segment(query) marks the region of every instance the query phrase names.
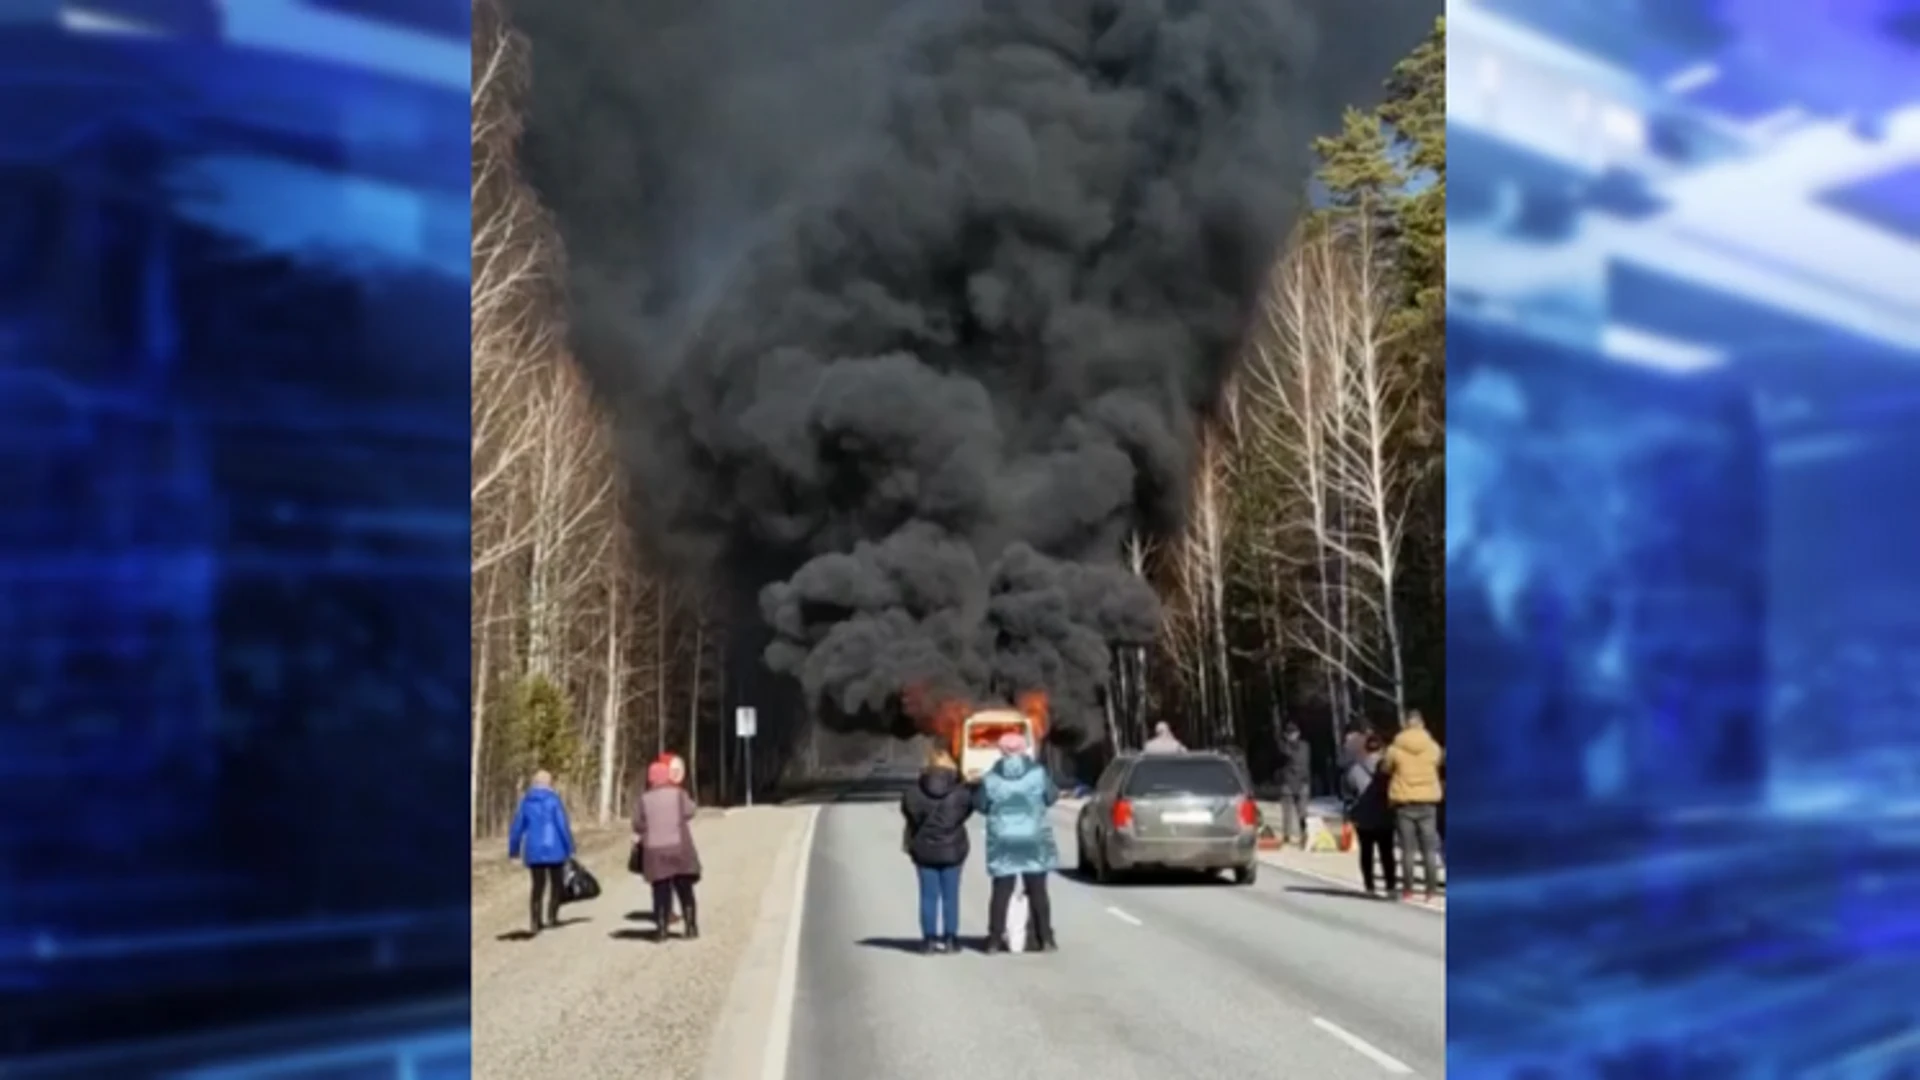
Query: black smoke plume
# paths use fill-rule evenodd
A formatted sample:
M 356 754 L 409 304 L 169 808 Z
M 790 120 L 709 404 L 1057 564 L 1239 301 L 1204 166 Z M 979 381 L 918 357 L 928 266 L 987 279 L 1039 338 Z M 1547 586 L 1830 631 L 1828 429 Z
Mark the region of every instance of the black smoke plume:
M 1166 536 L 1180 527 L 1198 425 L 1216 404 L 1269 263 L 1296 214 L 1310 167 L 1310 136 L 1331 128 L 1341 106 L 1367 98 L 1437 15 L 1438 0 L 798 0 L 526 1 L 515 16 L 533 44 L 533 93 L 523 164 L 566 243 L 574 350 L 611 414 L 649 554 L 727 594 L 754 593 L 773 636 L 765 661 L 798 679 L 811 706 L 848 723 L 899 729 L 901 695 L 1007 701 L 1032 688 L 1050 695 L 1055 733 L 1076 741 L 1095 732 L 1111 644 L 1151 641 L 1159 614 L 1154 594 L 1119 559 L 1128 535 Z

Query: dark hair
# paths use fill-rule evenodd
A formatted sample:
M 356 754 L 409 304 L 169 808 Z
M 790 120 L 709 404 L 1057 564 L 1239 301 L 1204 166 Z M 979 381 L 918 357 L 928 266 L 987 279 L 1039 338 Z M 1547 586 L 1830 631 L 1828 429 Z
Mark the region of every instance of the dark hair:
M 1385 744 L 1382 738 L 1377 734 L 1369 734 L 1366 737 L 1364 746 L 1368 753 L 1378 752 L 1384 748 Z

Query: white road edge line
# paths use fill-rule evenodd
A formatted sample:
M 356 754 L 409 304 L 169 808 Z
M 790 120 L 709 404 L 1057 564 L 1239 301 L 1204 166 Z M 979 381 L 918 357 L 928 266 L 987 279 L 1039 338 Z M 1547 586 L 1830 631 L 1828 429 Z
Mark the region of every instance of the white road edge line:
M 1413 1072 L 1410 1067 L 1335 1024 L 1320 1017 L 1314 1017 L 1312 1021 L 1314 1025 L 1380 1066 L 1389 1073 L 1397 1075 L 1409 1075 Z
M 1140 926 L 1144 925 L 1142 921 L 1136 917 L 1116 907 L 1108 906 L 1106 909 L 1107 912 L 1122 921 L 1134 926 Z
M 800 861 L 794 884 L 795 894 L 782 955 L 770 1028 L 768 1032 L 762 1071 L 763 1080 L 785 1080 L 793 1023 L 804 912 L 814 839 L 821 808 L 816 806 L 811 809 L 800 847 Z

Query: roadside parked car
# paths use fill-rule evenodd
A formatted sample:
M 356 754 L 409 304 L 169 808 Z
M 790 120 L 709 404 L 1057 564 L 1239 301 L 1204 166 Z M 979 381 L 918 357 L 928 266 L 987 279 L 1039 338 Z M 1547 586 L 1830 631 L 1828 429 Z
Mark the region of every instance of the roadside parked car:
M 1079 870 L 1104 884 L 1122 873 L 1143 870 L 1184 870 L 1205 873 L 1231 872 L 1237 884 L 1253 884 L 1257 873 L 1257 839 L 1262 819 L 1247 772 L 1238 759 L 1216 752 L 1190 752 L 1175 754 L 1126 754 L 1113 761 L 1100 777 L 1091 799 L 1081 808 L 1076 827 Z

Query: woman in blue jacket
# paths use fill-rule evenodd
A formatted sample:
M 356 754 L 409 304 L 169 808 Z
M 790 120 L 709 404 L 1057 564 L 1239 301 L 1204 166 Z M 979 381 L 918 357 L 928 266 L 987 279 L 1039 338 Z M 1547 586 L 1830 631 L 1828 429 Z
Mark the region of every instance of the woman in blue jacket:
M 1024 737 L 1011 733 L 1001 740 L 1002 756 L 985 775 L 978 790 L 978 802 L 985 819 L 986 863 L 991 882 L 987 952 L 1007 952 L 1007 914 L 1016 886 L 1024 887 L 1030 907 L 1027 947 L 1029 951 L 1053 951 L 1055 947 L 1046 877 L 1059 866 L 1057 845 L 1048 809 L 1058 800 L 1058 791 L 1049 773 L 1030 756 Z
M 552 787 L 552 776 L 542 769 L 534 775 L 530 788 L 522 800 L 512 824 L 509 839 L 509 859 L 522 858 L 531 875 L 530 932 L 537 935 L 543 927 L 543 905 L 546 927 L 557 925 L 563 894 L 565 865 L 575 852 L 575 845 L 564 803 Z

